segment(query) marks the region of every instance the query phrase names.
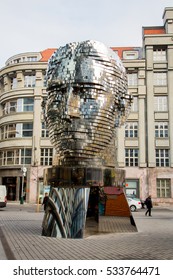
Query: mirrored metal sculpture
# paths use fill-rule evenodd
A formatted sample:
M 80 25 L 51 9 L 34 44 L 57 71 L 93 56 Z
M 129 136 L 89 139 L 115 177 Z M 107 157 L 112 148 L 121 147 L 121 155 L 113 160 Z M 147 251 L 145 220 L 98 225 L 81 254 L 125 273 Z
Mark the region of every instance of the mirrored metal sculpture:
M 116 149 L 115 145 L 116 129 L 124 123 L 129 113 L 132 100 L 131 96 L 127 90 L 127 79 L 126 72 L 119 57 L 102 43 L 95 41 L 88 40 L 80 43 L 71 43 L 59 48 L 51 57 L 48 64 L 47 75 L 47 100 L 43 105 L 45 114 L 45 118 L 49 132 L 50 139 L 56 149 L 58 162 L 58 166 L 52 168 L 45 171 L 46 184 L 51 184 L 51 191 L 49 201 L 49 206 L 44 218 L 43 229 L 43 234 L 51 236 L 72 237 L 82 237 L 83 235 L 88 207 L 91 201 L 89 196 L 92 192 L 93 188 L 98 187 L 97 199 L 95 195 L 95 204 L 97 204 L 97 214 L 101 191 L 103 194 L 103 187 L 108 186 L 117 187 L 123 184 L 124 180 L 124 176 L 119 176 L 120 171 L 116 170 Z M 105 181 L 106 176 L 109 183 Z
M 114 149 L 109 150 L 109 146 L 114 146 L 115 128 L 123 123 L 128 115 L 131 102 L 131 97 L 128 93 L 127 88 L 127 79 L 124 67 L 118 56 L 110 49 L 100 42 L 89 41 L 78 43 L 72 43 L 58 49 L 53 55 L 49 61 L 47 73 L 47 79 L 48 85 L 47 89 L 48 93 L 47 102 L 45 108 L 46 120 L 51 141 L 56 148 L 61 165 L 76 165 L 103 166 L 107 165 L 115 166 L 115 162 Z M 109 151 L 109 157 L 107 152 Z

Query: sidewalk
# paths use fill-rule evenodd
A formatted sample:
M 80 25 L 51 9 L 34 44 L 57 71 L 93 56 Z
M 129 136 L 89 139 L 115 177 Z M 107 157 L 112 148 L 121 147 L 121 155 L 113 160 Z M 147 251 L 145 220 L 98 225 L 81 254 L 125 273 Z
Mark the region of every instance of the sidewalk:
M 148 260 L 155 259 L 164 260 L 173 259 L 173 208 L 166 207 L 168 208 L 155 207 L 152 212 L 152 217 L 144 216 L 145 210 L 141 209 L 133 214 L 138 230 L 138 232 L 120 233 L 97 235 L 90 236 L 84 239 L 62 239 L 46 237 L 41 236 L 41 226 L 44 213 L 41 206 L 39 213 L 37 205 L 30 205 L 26 204 L 20 205 L 15 203 L 13 204 L 9 204 L 6 209 L 0 210 L 0 231 L 1 241 L 5 251 L 7 259 L 28 260 L 65 260 L 72 259 L 70 260 L 101 259 L 131 260 L 138 259 L 143 259 Z

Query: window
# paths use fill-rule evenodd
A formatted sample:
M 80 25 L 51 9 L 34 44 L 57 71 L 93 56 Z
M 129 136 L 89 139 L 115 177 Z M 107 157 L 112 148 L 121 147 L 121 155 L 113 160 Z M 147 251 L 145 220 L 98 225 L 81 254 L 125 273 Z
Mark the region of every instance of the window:
M 0 151 L 0 166 L 13 165 L 31 164 L 32 153 L 32 149 L 26 148 L 22 149 L 6 150 Z
M 23 126 L 22 129 L 23 127 L 22 132 L 22 136 L 25 137 L 32 137 L 33 133 L 33 123 L 23 123 L 22 126 Z
M 7 164 L 8 165 L 9 165 L 13 164 L 14 155 L 14 151 L 8 151 L 6 152 L 7 158 L 6 156 Z
M 138 166 L 138 149 L 125 149 L 125 166 Z
M 27 57 L 27 61 L 28 61 L 32 62 L 37 61 L 37 57 L 35 56 L 30 56 L 32 57 Z
M 51 148 L 41 148 L 41 155 L 40 164 L 43 165 L 52 165 L 53 153 L 53 149 Z
M 21 153 L 21 149 L 17 149 L 15 150 L 14 151 L 14 164 L 16 165 L 21 163 L 21 155 L 20 157 Z
M 134 138 L 134 137 L 138 137 L 138 123 L 136 122 L 127 122 L 125 126 L 125 137 Z
M 16 137 L 32 137 L 33 133 L 33 123 L 17 123 L 16 126 Z
M 134 96 L 133 97 L 133 102 L 131 107 L 131 111 L 136 112 L 138 112 L 138 98 Z
M 153 61 L 166 61 L 166 50 L 163 48 L 157 48 L 153 50 Z
M 34 108 L 34 98 L 30 97 L 26 97 L 28 98 L 21 98 L 12 100 L 7 102 L 2 105 L 3 107 L 3 115 L 9 114 L 17 112 L 33 112 Z
M 137 73 L 129 73 L 127 74 L 128 82 L 128 86 L 137 86 L 138 84 L 138 80 Z
M 13 62 L 14 64 L 19 63 L 21 62 L 21 58 L 17 58 L 19 59 L 14 59 Z
M 47 82 L 46 75 L 44 75 L 43 82 L 43 86 L 46 87 L 47 86 Z
M 138 51 L 123 51 L 123 59 L 138 59 L 139 56 Z
M 156 149 L 156 166 L 159 167 L 168 167 L 169 165 L 169 150 L 167 149 Z
M 0 151 L 0 166 L 4 165 L 3 164 L 3 156 L 4 152 Z
M 24 112 L 33 111 L 34 110 L 33 106 L 34 108 L 34 98 L 24 98 L 23 101 L 23 110 Z
M 1 140 L 10 138 L 21 137 L 32 137 L 33 133 L 33 123 L 19 123 L 15 124 L 11 124 L 4 126 L 2 126 L 0 130 L 0 134 Z
M 14 77 L 11 79 L 11 89 L 13 89 L 17 88 L 17 79 L 18 78 Z
M 155 72 L 154 75 L 154 86 L 166 86 L 167 84 L 167 73 L 165 72 Z
M 158 138 L 163 138 L 161 137 L 167 138 L 168 136 L 168 122 L 156 122 L 155 125 L 155 137 Z
M 0 139 L 3 140 L 5 138 L 4 127 L 1 127 L 0 130 Z
M 46 129 L 46 125 L 45 122 L 42 122 L 41 138 L 42 137 L 44 138 L 49 137 L 49 132 L 47 128 Z
M 134 53 L 126 53 L 125 58 L 128 59 L 135 59 L 136 58 Z
M 14 124 L 11 124 L 7 125 L 7 129 L 6 133 L 7 131 L 6 135 L 7 137 L 5 138 L 14 138 L 16 134 L 16 125 Z
M 167 96 L 155 96 L 154 99 L 154 108 L 155 112 L 162 111 L 168 111 L 168 100 Z
M 0 138 L 1 140 L 11 138 L 15 138 L 16 136 L 16 125 L 14 124 L 8 124 L 10 125 L 2 126 L 0 130 L 1 134 L 1 138 Z
M 35 82 L 36 78 L 35 75 L 28 75 L 30 76 L 25 76 L 24 85 L 26 87 L 35 87 Z
M 16 112 L 17 108 L 17 100 L 11 100 L 13 101 L 9 101 L 2 105 L 3 107 L 3 115 L 11 114 L 12 113 Z
M 34 98 L 30 97 L 26 98 L 22 98 L 17 100 L 17 112 L 33 112 L 34 108 Z
M 32 150 L 27 148 L 23 148 L 22 150 L 21 148 L 21 164 L 31 164 L 32 154 Z
M 170 198 L 171 196 L 171 180 L 169 179 L 157 179 L 157 197 L 160 198 L 160 197 L 165 198 Z

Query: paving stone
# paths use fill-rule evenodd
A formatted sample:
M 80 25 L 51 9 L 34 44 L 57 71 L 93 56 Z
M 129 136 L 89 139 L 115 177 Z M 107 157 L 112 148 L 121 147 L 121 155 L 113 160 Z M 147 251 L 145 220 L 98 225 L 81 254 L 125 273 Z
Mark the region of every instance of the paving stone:
M 41 236 L 41 226 L 44 213 L 43 211 L 39 212 L 36 211 L 36 205 L 26 205 L 10 204 L 6 210 L 0 211 L 0 227 L 7 242 L 11 252 L 15 259 L 22 260 L 59 260 L 68 260 L 103 259 L 107 260 L 120 259 L 124 260 L 129 259 L 146 259 L 150 260 L 154 259 L 165 260 L 169 260 L 173 259 L 173 208 L 167 208 L 155 207 L 152 212 L 152 217 L 146 217 L 144 208 L 133 214 L 138 231 L 127 232 L 127 228 L 124 223 L 124 233 L 123 230 L 123 223 L 116 226 L 120 228 L 121 232 L 117 232 L 104 234 L 94 234 L 83 239 L 65 239 L 46 237 Z M 113 225 L 115 231 L 115 222 Z

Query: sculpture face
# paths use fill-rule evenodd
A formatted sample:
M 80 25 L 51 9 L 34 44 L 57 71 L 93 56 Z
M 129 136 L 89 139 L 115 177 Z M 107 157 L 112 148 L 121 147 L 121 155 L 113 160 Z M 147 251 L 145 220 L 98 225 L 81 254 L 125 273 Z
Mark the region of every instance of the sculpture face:
M 128 114 L 131 101 L 131 97 L 127 94 L 127 80 L 124 67 L 116 54 L 101 43 L 93 41 L 84 41 L 86 42 L 68 44 L 56 51 L 50 59 L 47 72 L 48 88 L 47 87 L 48 95 L 47 102 L 45 108 L 45 115 L 51 141 L 56 148 L 59 157 L 62 165 L 85 165 L 96 166 L 107 165 L 104 154 L 106 149 L 110 146 L 114 150 L 115 127 L 124 122 Z

